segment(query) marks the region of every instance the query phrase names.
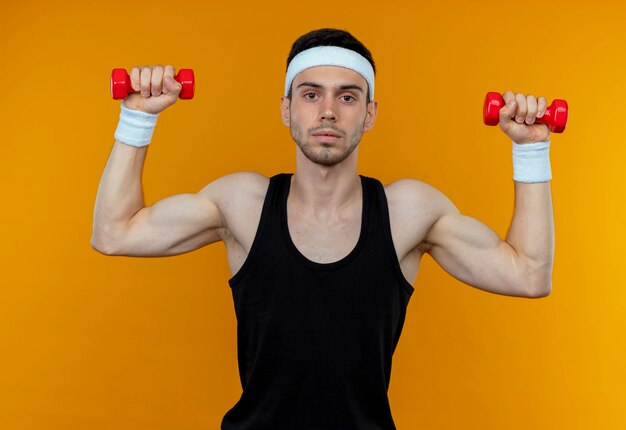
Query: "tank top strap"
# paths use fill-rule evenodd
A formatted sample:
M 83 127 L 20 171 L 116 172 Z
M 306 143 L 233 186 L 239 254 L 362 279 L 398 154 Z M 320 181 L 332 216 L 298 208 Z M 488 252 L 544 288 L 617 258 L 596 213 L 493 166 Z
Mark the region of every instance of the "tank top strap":
M 395 248 L 392 236 L 388 204 L 383 184 L 377 178 L 364 177 L 364 184 L 368 184 L 367 188 L 371 194 L 370 201 L 370 213 L 371 227 L 370 234 L 384 250 L 389 262 L 392 266 L 396 276 L 401 285 L 406 289 L 409 294 L 415 290 L 411 283 L 407 281 L 401 269 L 399 260 Z
M 271 207 L 271 216 L 273 221 L 277 221 L 281 219 L 281 211 L 282 205 L 286 198 L 286 194 L 288 193 L 290 182 L 293 175 L 292 173 L 279 173 L 270 178 L 270 182 L 274 184 L 269 204 Z
M 281 191 L 286 187 L 284 185 L 291 175 L 287 173 L 280 173 L 271 177 L 265 197 L 258 226 L 249 253 L 240 269 L 227 282 L 233 287 L 243 276 L 248 271 L 248 267 L 252 265 L 255 258 L 258 248 L 262 246 L 263 240 L 268 231 L 272 235 L 272 230 L 276 230 L 276 219 L 278 221 Z

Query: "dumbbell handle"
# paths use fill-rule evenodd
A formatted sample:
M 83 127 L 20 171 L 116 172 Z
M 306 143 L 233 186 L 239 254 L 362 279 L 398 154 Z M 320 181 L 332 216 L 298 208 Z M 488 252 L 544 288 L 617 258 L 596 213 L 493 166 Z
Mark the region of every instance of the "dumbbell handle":
M 122 68 L 116 68 L 112 70 L 110 87 L 111 89 L 111 95 L 113 99 L 125 99 L 130 94 L 135 94 L 141 92 L 134 90 L 131 86 L 131 80 L 127 71 Z M 182 88 L 178 98 L 182 99 L 189 99 L 193 98 L 195 90 L 195 77 L 192 69 L 180 69 L 178 73 L 174 76 L 174 80 L 182 84 Z
M 558 99 L 554 99 L 552 103 L 546 110 L 543 116 L 535 119 L 535 123 L 543 123 L 548 125 L 551 132 L 560 133 L 564 132 L 568 117 L 568 103 L 564 100 Z M 496 92 L 488 92 L 485 98 L 483 110 L 483 120 L 486 125 L 494 126 L 499 123 L 499 110 L 505 105 L 501 94 Z

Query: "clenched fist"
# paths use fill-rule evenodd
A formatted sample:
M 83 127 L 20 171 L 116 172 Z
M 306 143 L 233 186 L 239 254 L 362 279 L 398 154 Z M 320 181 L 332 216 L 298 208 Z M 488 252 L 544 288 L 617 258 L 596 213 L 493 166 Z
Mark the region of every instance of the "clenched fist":
M 547 107 L 547 103 L 544 97 L 537 98 L 533 95 L 515 94 L 511 91 L 507 91 L 502 96 L 505 105 L 499 110 L 499 125 L 502 131 L 510 137 L 514 142 L 519 144 L 539 142 L 549 140 L 550 132 L 547 124 L 535 124 L 535 119 L 543 116 Z
M 155 65 L 153 66 L 133 67 L 129 74 L 132 88 L 141 93 L 133 94 L 129 94 L 123 102 L 127 108 L 154 114 L 159 113 L 176 102 L 182 89 L 182 84 L 174 80 L 175 70 L 173 66 L 169 65 Z

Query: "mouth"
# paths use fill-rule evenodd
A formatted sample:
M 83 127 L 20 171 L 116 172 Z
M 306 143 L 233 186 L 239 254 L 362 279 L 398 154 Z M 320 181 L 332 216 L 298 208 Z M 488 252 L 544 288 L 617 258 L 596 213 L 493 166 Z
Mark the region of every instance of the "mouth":
M 340 137 L 339 133 L 336 132 L 332 130 L 323 130 L 312 134 L 315 136 L 330 136 L 339 138 Z
M 314 135 L 314 136 L 318 141 L 326 143 L 333 143 L 339 140 L 341 138 L 339 137 L 334 135 L 322 134 L 316 134 L 318 135 Z
M 312 134 L 319 141 L 327 143 L 331 143 L 335 142 L 340 139 L 341 136 L 336 132 L 332 130 L 323 130 Z

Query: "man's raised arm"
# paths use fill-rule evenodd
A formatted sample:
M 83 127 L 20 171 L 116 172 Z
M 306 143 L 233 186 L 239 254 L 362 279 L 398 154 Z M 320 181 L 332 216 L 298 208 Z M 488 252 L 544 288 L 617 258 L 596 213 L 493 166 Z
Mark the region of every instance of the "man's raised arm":
M 551 173 L 548 156 L 549 142 L 549 130 L 545 124 L 534 124 L 535 118 L 543 116 L 546 108 L 545 99 L 508 92 L 502 95 L 507 105 L 500 110 L 500 127 L 513 141 L 515 197 L 514 215 L 506 239 L 502 241 L 493 230 L 478 220 L 462 215 L 446 197 L 437 193 L 433 200 L 438 202 L 439 214 L 436 221 L 432 224 L 424 241 L 426 251 L 450 274 L 468 284 L 487 291 L 505 295 L 528 297 L 544 297 L 551 293 L 555 242 L 554 235 L 554 221 L 550 185 Z
M 211 198 L 212 190 L 210 185 L 197 194 L 180 194 L 166 198 L 145 208 L 141 179 L 148 146 L 159 113 L 176 102 L 183 85 L 173 80 L 174 68 L 168 65 L 164 68 L 160 66 L 133 68 L 130 74 L 133 89 L 141 90 L 141 94 L 131 94 L 122 102 L 120 120 L 115 135 L 115 142 L 101 178 L 95 203 L 91 246 L 99 252 L 110 255 L 156 256 L 180 254 L 218 240 L 218 228 L 222 226 L 222 218 L 218 208 Z

